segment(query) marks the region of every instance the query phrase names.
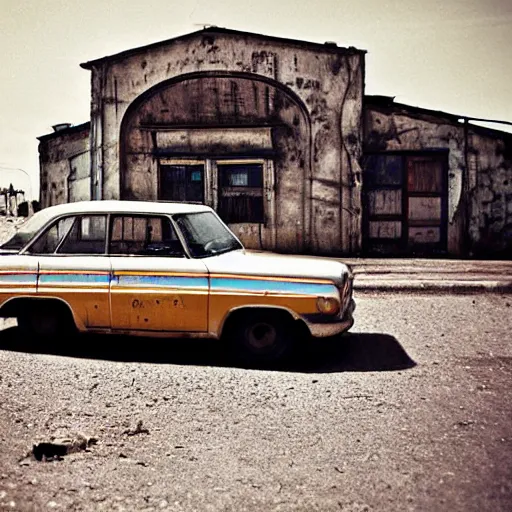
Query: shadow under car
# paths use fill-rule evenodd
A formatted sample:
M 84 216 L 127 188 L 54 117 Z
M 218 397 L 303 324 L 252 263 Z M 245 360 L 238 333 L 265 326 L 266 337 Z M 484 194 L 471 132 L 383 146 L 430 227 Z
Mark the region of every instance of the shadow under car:
M 22 337 L 17 327 L 11 327 L 0 331 L 0 350 L 57 355 L 80 358 L 108 360 L 119 362 L 138 362 L 147 363 L 250 368 L 254 369 L 258 367 L 241 364 L 233 359 L 222 343 L 215 340 L 158 338 L 112 335 L 76 334 L 59 342 L 29 339 Z M 288 372 L 311 373 L 393 371 L 408 369 L 416 365 L 395 337 L 381 333 L 347 333 L 324 339 L 311 339 L 300 343 L 290 358 L 265 369 Z

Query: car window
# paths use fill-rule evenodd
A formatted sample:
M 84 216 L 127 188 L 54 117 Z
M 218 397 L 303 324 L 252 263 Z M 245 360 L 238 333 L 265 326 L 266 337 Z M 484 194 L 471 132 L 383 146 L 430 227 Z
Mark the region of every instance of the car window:
M 46 223 L 48 223 L 51 219 L 53 214 L 51 208 L 49 209 L 44 209 L 36 213 L 22 225 L 10 239 L 0 246 L 0 249 L 11 250 L 20 250 L 26 246 L 36 236 Z
M 57 249 L 57 254 L 83 254 L 87 255 L 104 254 L 106 245 L 106 215 L 87 215 L 76 218 L 76 219 L 64 240 Z
M 74 216 L 66 217 L 59 220 L 53 224 L 29 247 L 27 252 L 34 254 L 53 254 L 61 242 L 70 230 L 75 220 Z
M 177 225 L 185 239 L 192 257 L 199 258 L 210 256 L 244 248 L 217 216 L 210 212 L 199 212 L 201 213 L 183 214 L 178 214 L 173 217 Z
M 178 238 L 169 218 L 158 216 L 145 216 L 139 215 L 135 216 L 125 215 L 120 216 L 113 216 L 111 229 L 110 254 L 129 255 L 166 256 L 179 257 L 184 257 L 185 255 L 181 242 Z

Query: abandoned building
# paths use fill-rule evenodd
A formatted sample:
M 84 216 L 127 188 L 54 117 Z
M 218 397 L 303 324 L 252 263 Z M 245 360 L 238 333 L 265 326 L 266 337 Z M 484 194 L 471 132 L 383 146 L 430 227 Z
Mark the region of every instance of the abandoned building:
M 55 125 L 54 132 L 39 138 L 42 206 L 84 199 L 138 199 L 203 202 L 213 207 L 248 248 L 285 252 L 335 255 L 504 256 L 512 255 L 512 134 L 476 126 L 461 116 L 394 103 L 393 98 L 364 95 L 365 50 L 338 47 L 335 43 L 318 44 L 211 27 L 190 34 L 81 64 L 91 75 L 91 120 L 79 126 Z

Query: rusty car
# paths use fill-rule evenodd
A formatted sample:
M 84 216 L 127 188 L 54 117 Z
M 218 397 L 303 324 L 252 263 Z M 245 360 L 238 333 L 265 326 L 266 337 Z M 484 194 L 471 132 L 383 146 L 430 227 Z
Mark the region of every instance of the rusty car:
M 48 207 L 36 213 L 8 240 L 0 246 L 0 316 L 17 318 L 19 329 L 47 338 L 73 331 L 107 333 L 160 337 L 196 337 L 226 340 L 237 356 L 256 361 L 274 361 L 287 357 L 299 331 L 306 332 L 311 339 L 336 335 L 348 330 L 353 324 L 354 299 L 352 293 L 352 275 L 349 267 L 336 259 L 278 254 L 246 250 L 240 241 L 211 207 L 198 204 L 166 202 L 100 200 L 71 203 Z

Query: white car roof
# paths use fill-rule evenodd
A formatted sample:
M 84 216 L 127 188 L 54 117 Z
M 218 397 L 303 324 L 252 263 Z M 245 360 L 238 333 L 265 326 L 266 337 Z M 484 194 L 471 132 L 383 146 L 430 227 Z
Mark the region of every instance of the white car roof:
M 212 211 L 210 207 L 200 204 L 195 204 L 179 202 L 153 201 L 102 200 L 96 200 L 94 201 L 80 201 L 52 206 L 44 209 L 48 216 L 57 216 L 70 213 L 139 213 L 166 214 L 189 213 Z

